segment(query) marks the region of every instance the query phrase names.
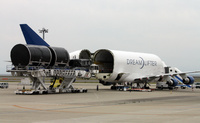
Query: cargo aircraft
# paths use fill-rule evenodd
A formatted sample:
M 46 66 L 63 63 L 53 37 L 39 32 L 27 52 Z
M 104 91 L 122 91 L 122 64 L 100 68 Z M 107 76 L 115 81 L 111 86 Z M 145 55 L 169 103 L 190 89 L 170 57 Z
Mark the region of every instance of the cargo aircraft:
M 165 64 L 159 57 L 153 54 L 146 53 L 132 52 L 114 50 L 106 49 L 100 49 L 93 53 L 86 49 L 81 50 L 77 51 L 70 53 L 69 52 L 70 62 L 71 60 L 80 59 L 90 59 L 95 67 L 99 72 L 95 75 L 99 82 L 105 85 L 111 84 L 115 85 L 118 83 L 143 83 L 145 88 L 149 82 L 166 82 L 169 86 L 173 87 L 177 86 L 180 81 L 182 83 L 189 87 L 191 87 L 190 85 L 194 83 L 194 78 L 191 76 L 186 75 L 189 73 L 194 73 L 199 71 L 187 72 L 182 72 L 178 69 L 174 67 L 170 67 Z M 20 24 L 20 26 L 27 44 L 23 46 L 29 46 L 40 47 L 38 46 L 46 47 L 50 47 L 50 45 L 46 42 L 37 34 L 26 24 Z M 68 60 L 67 62 L 63 62 L 66 64 L 69 64 Z

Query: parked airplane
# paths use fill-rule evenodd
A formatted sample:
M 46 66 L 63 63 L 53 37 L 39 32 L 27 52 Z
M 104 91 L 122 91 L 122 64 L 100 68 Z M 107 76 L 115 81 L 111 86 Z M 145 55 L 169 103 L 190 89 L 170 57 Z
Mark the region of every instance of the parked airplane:
M 92 63 L 99 66 L 97 67 L 99 71 L 100 72 L 96 74 L 96 78 L 99 79 L 100 83 L 105 84 L 103 85 L 111 84 L 115 85 L 117 83 L 145 83 L 145 87 L 147 82 L 148 83 L 152 81 L 166 81 L 167 84 L 172 87 L 177 85 L 178 81 L 190 87 L 190 85 L 194 83 L 194 79 L 192 76 L 188 76 L 187 73 L 193 73 L 198 71 L 190 72 L 182 72 L 178 69 L 173 67 L 169 67 L 157 56 L 153 54 L 143 53 L 131 52 L 112 50 L 106 49 L 102 49 L 98 50 L 94 53 L 91 53 L 89 50 L 85 49 L 81 50 L 70 53 L 70 59 L 90 59 L 94 62 Z M 48 47 L 51 46 L 47 43 L 38 35 L 26 24 L 20 24 L 22 31 L 26 41 L 27 45 L 40 45 Z

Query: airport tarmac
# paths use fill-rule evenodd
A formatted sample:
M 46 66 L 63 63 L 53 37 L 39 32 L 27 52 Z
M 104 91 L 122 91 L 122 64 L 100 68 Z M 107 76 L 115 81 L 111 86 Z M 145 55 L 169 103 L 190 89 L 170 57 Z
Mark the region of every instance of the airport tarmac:
M 162 122 L 167 123 L 179 123 L 177 122 L 185 123 L 192 122 L 190 123 L 200 122 L 200 89 L 180 89 L 171 91 L 169 90 L 158 91 L 148 92 L 130 92 L 110 90 L 110 87 L 99 84 L 99 91 L 96 90 L 97 83 L 74 83 L 74 86 L 80 88 L 87 88 L 89 92 L 85 93 L 70 93 L 58 94 L 36 95 L 17 95 L 13 92 L 18 88 L 23 88 L 15 82 L 11 82 L 8 89 L 0 89 L 0 122 L 31 123 L 60 123 L 73 122 L 77 123 L 82 122 L 96 122 L 100 123 L 123 122 L 158 123 Z

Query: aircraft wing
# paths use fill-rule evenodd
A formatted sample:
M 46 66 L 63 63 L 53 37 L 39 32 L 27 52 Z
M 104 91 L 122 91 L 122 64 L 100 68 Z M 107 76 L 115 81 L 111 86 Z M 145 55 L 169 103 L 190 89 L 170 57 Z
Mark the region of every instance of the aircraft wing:
M 187 75 L 185 74 L 196 73 L 200 73 L 200 71 L 193 71 L 189 72 L 183 72 L 172 74 L 171 76 L 175 78 L 180 82 L 190 88 L 191 88 L 191 86 L 187 84 L 185 84 L 183 78 L 187 78 Z M 192 79 L 190 76 L 190 80 L 191 78 L 193 82 L 194 82 L 194 78 L 192 76 Z
M 148 82 L 152 81 L 156 79 L 158 79 L 162 76 L 158 75 L 155 75 L 157 76 L 145 76 L 134 79 L 134 82 L 139 83 Z
M 163 74 L 152 76 L 145 76 L 139 77 L 133 80 L 135 81 L 132 82 L 141 83 L 145 82 L 158 81 L 167 81 L 171 79 L 171 78 L 175 78 L 180 82 L 187 86 L 188 87 L 192 87 L 189 85 L 187 85 L 183 83 L 183 78 L 187 78 L 187 74 L 194 73 L 200 73 L 200 71 L 193 71 L 189 72 L 183 72 L 175 73 Z

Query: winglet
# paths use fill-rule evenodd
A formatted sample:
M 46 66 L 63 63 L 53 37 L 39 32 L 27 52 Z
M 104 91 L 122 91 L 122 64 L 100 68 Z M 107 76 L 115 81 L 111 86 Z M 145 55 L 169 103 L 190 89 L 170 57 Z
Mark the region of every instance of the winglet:
M 20 24 L 21 29 L 22 31 L 27 44 L 35 45 L 39 45 L 48 46 L 50 45 L 48 44 L 36 33 L 26 24 Z

